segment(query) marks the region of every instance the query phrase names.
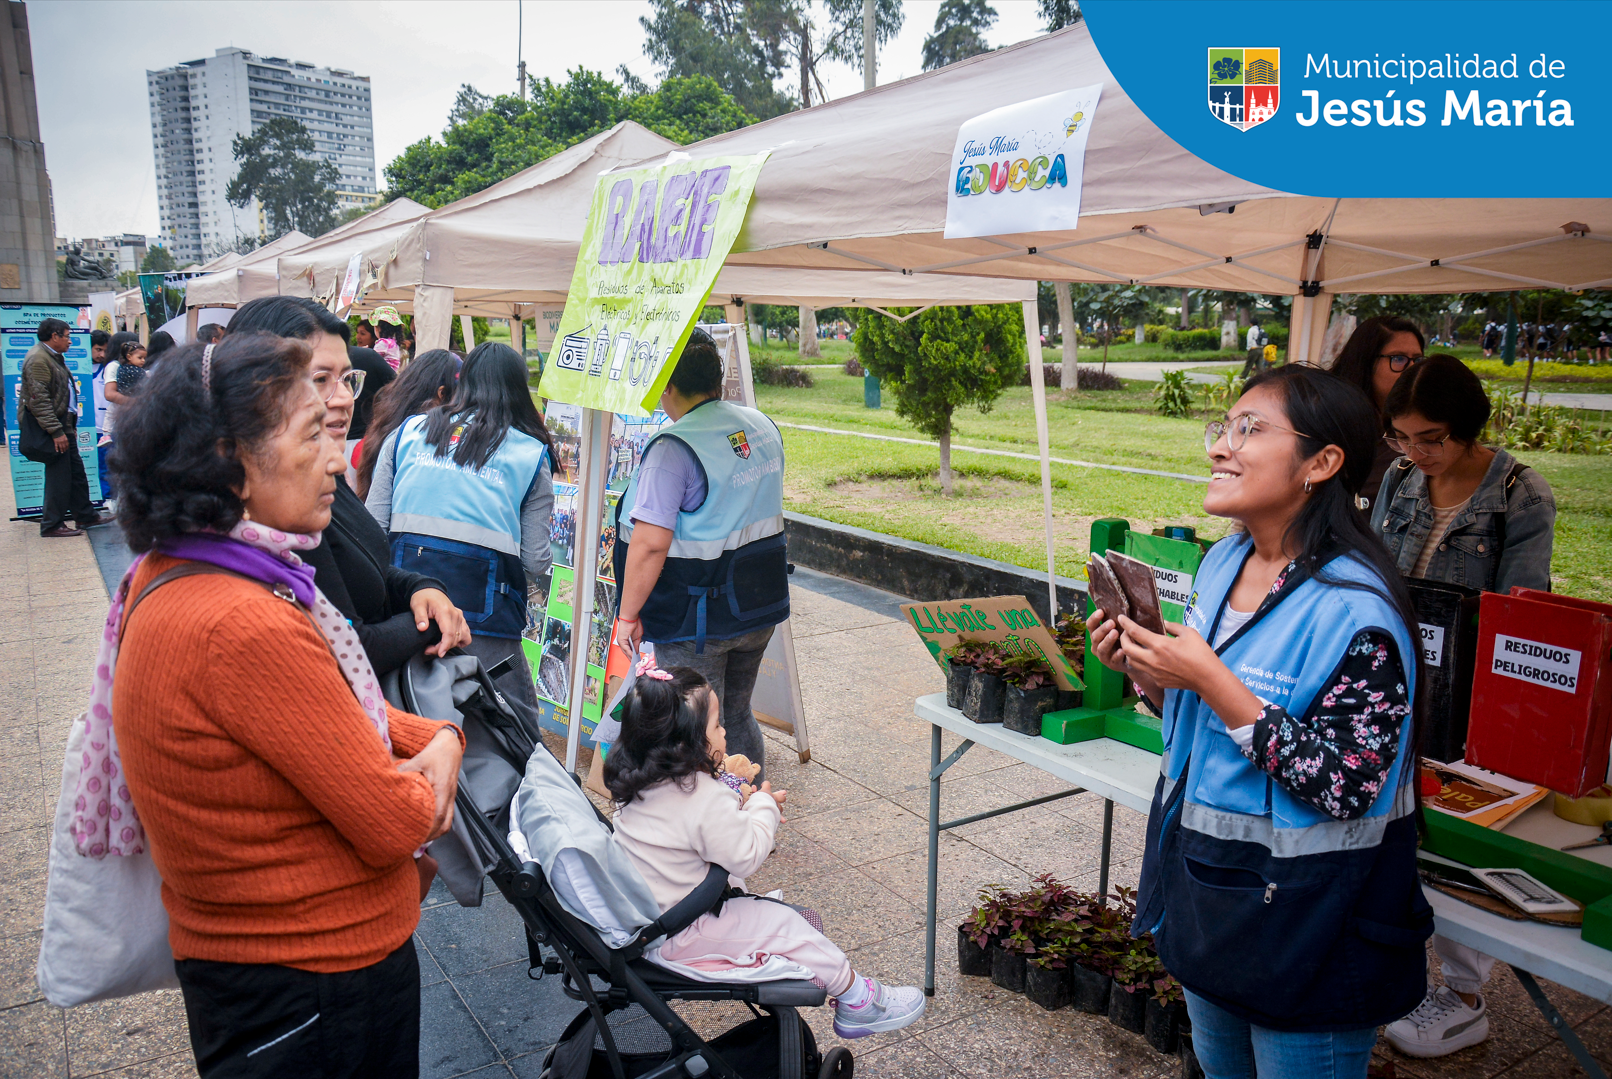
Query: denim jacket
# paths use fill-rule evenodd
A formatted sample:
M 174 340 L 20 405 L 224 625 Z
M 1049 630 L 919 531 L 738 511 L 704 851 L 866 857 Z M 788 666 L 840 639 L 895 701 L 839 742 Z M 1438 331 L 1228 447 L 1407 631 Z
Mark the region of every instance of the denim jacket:
M 1439 543 L 1424 578 L 1502 593 L 1515 586 L 1546 590 L 1550 589 L 1550 565 L 1556 509 L 1549 485 L 1534 469 L 1524 467 L 1505 491 L 1506 477 L 1517 460 L 1504 450 L 1498 450 L 1467 508 L 1453 518 L 1444 537 L 1429 537 L 1434 519 L 1425 476 L 1403 456 L 1396 460 L 1384 477 L 1372 510 L 1371 527 L 1381 538 L 1403 575 L 1410 575 L 1426 541 Z

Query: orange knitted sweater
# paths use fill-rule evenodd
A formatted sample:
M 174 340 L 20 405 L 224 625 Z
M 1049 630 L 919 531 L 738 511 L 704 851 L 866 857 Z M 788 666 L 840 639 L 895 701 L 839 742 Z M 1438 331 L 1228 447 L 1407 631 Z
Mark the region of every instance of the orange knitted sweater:
M 420 773 L 400 773 L 342 676 L 321 634 L 303 612 L 256 583 L 217 573 L 177 579 L 145 597 L 126 626 L 114 677 L 114 723 L 127 781 L 160 874 L 175 958 L 282 965 L 318 972 L 350 971 L 378 962 L 407 941 L 419 920 L 418 877 L 411 855 L 429 833 L 435 806 L 431 785 Z M 418 753 L 444 724 L 389 709 L 393 751 L 404 758 Z M 130 596 L 179 560 L 154 554 L 137 571 Z

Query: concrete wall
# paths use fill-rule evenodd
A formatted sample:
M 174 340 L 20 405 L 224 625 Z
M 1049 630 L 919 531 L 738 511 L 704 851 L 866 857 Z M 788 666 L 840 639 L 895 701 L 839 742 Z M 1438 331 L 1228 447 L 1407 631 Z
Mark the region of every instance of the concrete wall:
M 56 302 L 59 298 L 50 187 L 39 127 L 27 11 L 24 3 L 6 2 L 7 14 L 0 23 L 0 302 Z
M 785 513 L 789 561 L 814 570 L 854 580 L 920 602 L 1023 594 L 1043 620 L 1049 620 L 1047 576 L 1002 562 L 794 513 Z M 1085 582 L 1063 577 L 1057 578 L 1060 611 L 1085 611 Z

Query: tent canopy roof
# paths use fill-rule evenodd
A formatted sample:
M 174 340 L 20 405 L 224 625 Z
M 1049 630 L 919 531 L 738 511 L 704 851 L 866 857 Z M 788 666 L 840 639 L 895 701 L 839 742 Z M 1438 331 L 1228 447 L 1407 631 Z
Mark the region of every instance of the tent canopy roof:
M 772 152 L 759 177 L 746 225 L 727 264 L 999 275 L 1024 279 L 1132 283 L 1297 295 L 1310 280 L 1327 292 L 1457 292 L 1529 287 L 1583 288 L 1612 282 L 1612 199 L 1340 199 L 1288 194 L 1240 179 L 1188 153 L 1147 118 L 1117 83 L 1082 24 L 857 95 L 716 136 L 683 149 L 694 158 Z M 943 238 L 954 134 L 970 117 L 1058 90 L 1101 82 L 1104 87 L 1085 153 L 1079 229 L 949 241 Z M 1305 242 L 1315 232 L 1326 238 L 1319 250 Z M 1588 235 L 1573 235 L 1570 222 L 1588 226 Z

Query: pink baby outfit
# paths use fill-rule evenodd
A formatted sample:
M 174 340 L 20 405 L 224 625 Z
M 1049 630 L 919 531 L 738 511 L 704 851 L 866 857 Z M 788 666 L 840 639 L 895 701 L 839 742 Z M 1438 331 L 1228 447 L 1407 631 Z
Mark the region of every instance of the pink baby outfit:
M 741 805 L 739 794 L 715 778 L 702 772 L 686 780 L 657 783 L 618 810 L 615 819 L 615 842 L 632 858 L 664 913 L 701 883 L 712 863 L 729 869 L 731 883 L 743 888 L 744 878 L 759 869 L 771 851 L 782 814 L 772 796 L 756 791 Z M 726 902 L 719 914 L 706 914 L 661 945 L 661 958 L 711 972 L 760 966 L 770 956 L 784 957 L 807 969 L 830 992 L 842 991 L 851 983 L 851 967 L 844 953 L 789 905 L 753 895 Z

